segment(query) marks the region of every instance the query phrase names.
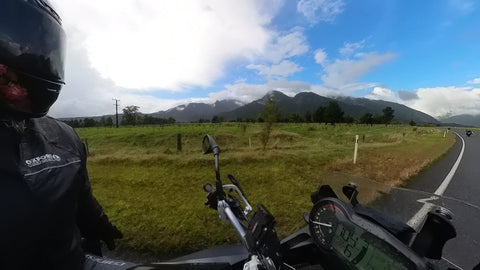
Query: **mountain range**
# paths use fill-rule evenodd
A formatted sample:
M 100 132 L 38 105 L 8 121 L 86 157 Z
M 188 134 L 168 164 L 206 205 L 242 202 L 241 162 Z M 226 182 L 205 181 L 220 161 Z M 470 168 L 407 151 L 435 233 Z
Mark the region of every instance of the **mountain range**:
M 165 111 L 160 111 L 146 115 L 153 117 L 166 119 L 172 117 L 178 122 L 196 122 L 200 120 L 205 120 L 210 121 L 214 116 L 221 117 L 226 121 L 241 119 L 257 119 L 263 110 L 266 103 L 271 97 L 275 97 L 278 106 L 281 110 L 283 117 L 287 117 L 292 114 L 296 114 L 303 116 L 309 111 L 312 115 L 320 106 L 327 107 L 330 101 L 336 101 L 339 105 L 346 115 L 350 116 L 358 120 L 367 113 L 379 115 L 383 114 L 382 110 L 387 107 L 391 107 L 394 111 L 394 122 L 409 123 L 411 120 L 418 124 L 429 124 L 455 126 L 465 126 L 480 127 L 480 115 L 470 115 L 466 114 L 444 117 L 437 119 L 427 114 L 400 104 L 381 100 L 372 100 L 364 98 L 344 97 L 326 97 L 310 92 L 303 92 L 298 94 L 293 97 L 290 97 L 278 91 L 271 91 L 262 98 L 246 104 L 236 100 L 220 100 L 212 104 L 200 103 L 191 103 L 180 105 Z M 111 118 L 115 119 L 115 115 L 103 115 L 105 116 L 65 118 L 59 119 L 64 121 L 79 120 L 89 118 L 99 121 L 106 118 Z M 120 122 L 123 114 L 119 114 Z
M 463 115 L 456 115 L 447 117 L 443 117 L 439 119 L 440 122 L 446 124 L 452 124 L 456 125 L 465 126 L 480 127 L 480 115 L 461 114 Z
M 364 98 L 342 97 L 337 97 L 333 98 L 321 96 L 311 92 L 303 92 L 298 94 L 293 97 L 290 97 L 278 91 L 271 91 L 262 98 L 247 104 L 243 104 L 234 100 L 226 100 L 218 101 L 212 104 L 198 103 L 192 103 L 181 105 L 165 111 L 160 111 L 149 115 L 154 117 L 165 118 L 173 117 L 178 122 L 194 122 L 203 119 L 210 120 L 215 116 L 222 117 L 226 121 L 240 119 L 257 119 L 260 114 L 263 110 L 266 103 L 271 97 L 275 97 L 277 106 L 281 109 L 282 116 L 287 117 L 292 114 L 298 114 L 304 116 L 308 111 L 312 114 L 320 107 L 327 107 L 330 101 L 336 101 L 345 114 L 357 119 L 368 113 L 383 115 L 382 110 L 387 107 L 391 107 L 394 111 L 394 122 L 408 123 L 411 121 L 421 124 L 427 123 L 436 124 L 440 124 L 437 120 L 429 115 L 400 104 L 381 100 L 372 100 Z

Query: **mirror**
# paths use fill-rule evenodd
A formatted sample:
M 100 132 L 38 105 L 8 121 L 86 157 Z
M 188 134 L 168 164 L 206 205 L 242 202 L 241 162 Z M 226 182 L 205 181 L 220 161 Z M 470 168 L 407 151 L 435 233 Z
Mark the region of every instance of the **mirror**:
M 213 152 L 209 141 L 209 135 L 205 135 L 207 136 L 204 136 L 202 144 L 202 150 L 203 154 L 213 153 L 211 152 Z
M 202 147 L 203 154 L 214 153 L 212 154 L 217 155 L 220 153 L 220 149 L 216 142 L 215 141 L 211 136 L 207 134 L 203 139 L 202 146 Z

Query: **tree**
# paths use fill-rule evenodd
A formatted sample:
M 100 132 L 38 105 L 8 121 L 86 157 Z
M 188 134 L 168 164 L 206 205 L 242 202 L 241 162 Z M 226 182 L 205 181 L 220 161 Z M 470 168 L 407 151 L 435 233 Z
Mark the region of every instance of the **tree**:
M 176 119 L 172 118 L 174 117 L 169 117 L 166 121 L 166 123 L 171 124 L 175 124 L 176 123 Z
M 83 126 L 86 127 L 94 127 L 98 124 L 97 123 L 93 118 L 85 118 L 83 121 Z
M 342 109 L 340 108 L 339 104 L 335 101 L 330 101 L 329 104 L 325 110 L 325 121 L 333 125 L 336 123 L 342 122 L 344 113 Z
M 351 124 L 355 122 L 355 120 L 352 116 L 348 115 L 344 116 L 344 121 L 342 122 L 349 124 Z
M 362 123 L 368 125 L 373 125 L 374 121 L 374 117 L 372 113 L 365 113 L 360 119 L 360 123 Z
M 310 123 L 312 122 L 312 113 L 311 115 L 310 111 L 307 111 L 305 114 L 304 119 L 305 117 L 305 122 Z
M 113 121 L 112 117 L 107 117 L 109 118 L 106 118 L 105 122 L 105 126 L 112 127 L 113 125 Z
M 213 115 L 211 122 L 214 123 L 220 123 L 224 122 L 224 118 L 220 116 L 215 115 L 214 117 Z
M 125 107 L 123 110 L 123 115 L 122 124 L 125 125 L 131 125 L 135 126 L 137 124 L 139 117 L 139 107 L 134 105 L 132 105 Z
M 325 122 L 325 107 L 320 106 L 315 112 L 313 116 L 313 121 L 316 122 L 320 123 Z
M 304 122 L 304 120 L 299 114 L 295 113 L 294 112 L 291 116 L 290 114 L 290 118 L 289 120 L 294 123 L 299 123 Z
M 383 123 L 386 125 L 390 124 L 394 117 L 394 110 L 390 107 L 389 106 L 382 110 L 383 114 Z
M 259 118 L 263 119 L 264 123 L 264 126 L 262 131 L 260 135 L 261 135 L 261 140 L 263 147 L 264 151 L 265 150 L 269 140 L 273 127 L 274 123 L 278 121 L 279 118 L 280 120 L 281 114 L 280 109 L 281 108 L 277 107 L 275 98 L 272 97 L 265 105 L 264 109 Z

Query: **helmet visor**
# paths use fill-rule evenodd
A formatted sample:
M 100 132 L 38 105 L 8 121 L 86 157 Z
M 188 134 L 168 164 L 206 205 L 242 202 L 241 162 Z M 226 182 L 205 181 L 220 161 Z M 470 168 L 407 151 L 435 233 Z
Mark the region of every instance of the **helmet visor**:
M 20 117 L 24 117 L 28 118 L 33 117 L 40 117 L 46 115 L 50 107 L 56 100 L 60 91 L 61 85 L 40 79 L 17 71 L 7 66 L 0 63 L 0 113 L 6 114 L 6 116 Z

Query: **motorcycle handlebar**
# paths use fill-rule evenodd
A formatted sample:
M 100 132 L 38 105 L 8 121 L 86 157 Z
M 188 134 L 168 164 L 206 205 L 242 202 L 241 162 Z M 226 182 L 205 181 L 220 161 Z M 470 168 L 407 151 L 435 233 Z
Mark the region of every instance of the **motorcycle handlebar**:
M 207 183 L 203 186 L 204 191 L 208 192 L 209 193 L 215 191 L 215 189 L 211 184 Z

